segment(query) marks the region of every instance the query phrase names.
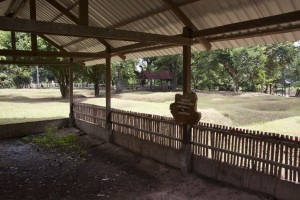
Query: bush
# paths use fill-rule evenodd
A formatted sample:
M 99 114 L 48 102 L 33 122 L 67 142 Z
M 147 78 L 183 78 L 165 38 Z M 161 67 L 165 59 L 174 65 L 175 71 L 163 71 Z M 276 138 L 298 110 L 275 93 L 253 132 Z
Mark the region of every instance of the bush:
M 38 136 L 33 137 L 31 140 L 27 138 L 26 139 L 27 141 L 31 141 L 36 144 L 42 147 L 47 148 L 64 148 L 70 150 L 71 152 L 76 153 L 81 155 L 85 155 L 87 154 L 86 150 L 82 149 L 80 145 L 79 144 L 77 137 L 74 135 L 68 135 L 60 136 L 56 134 L 58 128 L 54 127 L 47 127 L 45 130 L 45 134 Z
M 292 82 L 291 85 L 291 87 L 300 88 L 300 81 L 295 81 L 297 82 Z

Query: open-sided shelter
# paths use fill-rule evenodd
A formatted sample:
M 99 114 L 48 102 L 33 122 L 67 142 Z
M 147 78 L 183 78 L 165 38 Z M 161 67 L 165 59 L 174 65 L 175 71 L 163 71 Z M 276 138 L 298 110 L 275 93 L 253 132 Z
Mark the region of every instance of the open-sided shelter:
M 110 82 L 110 63 L 128 58 L 134 58 L 183 53 L 184 76 L 183 93 L 191 91 L 190 81 L 191 77 L 190 73 L 191 52 L 272 43 L 288 41 L 295 41 L 300 39 L 300 2 L 296 0 L 170 0 L 153 0 L 149 1 L 143 0 L 66 0 L 62 1 L 56 0 L 0 0 L 0 30 L 11 31 L 12 39 L 12 47 L 8 50 L 0 50 L 0 55 L 15 57 L 11 60 L 1 60 L 0 64 L 61 64 L 69 64 L 70 62 L 54 63 L 50 61 L 40 60 L 23 61 L 15 58 L 28 56 L 37 57 L 68 57 L 70 61 L 88 65 L 107 63 L 107 81 Z M 32 34 L 32 51 L 27 51 L 16 50 L 14 32 L 27 32 Z M 44 52 L 37 50 L 36 36 L 42 37 L 61 51 L 58 52 Z M 110 99 L 110 88 L 107 89 L 108 99 Z M 109 88 L 111 84 L 106 84 Z
M 175 54 L 183 54 L 183 94 L 191 93 L 191 52 L 196 51 L 201 51 L 289 41 L 295 41 L 300 39 L 300 0 L 294 0 L 0 0 L 0 30 L 11 31 L 12 39 L 11 49 L 0 50 L 0 56 L 9 56 L 14 58 L 10 60 L 0 60 L 0 64 L 21 64 L 25 65 L 40 64 L 63 64 L 68 65 L 72 75 L 72 62 L 77 62 L 83 65 L 90 65 L 102 63 L 106 63 L 106 82 L 111 83 L 111 73 L 110 68 L 111 62 L 132 58 L 146 57 Z M 32 34 L 32 51 L 27 51 L 16 50 L 14 32 L 27 32 Z M 111 111 L 110 106 L 111 88 L 110 84 L 106 84 L 106 127 L 109 136 L 111 131 Z M 44 52 L 37 49 L 37 36 L 46 40 L 57 48 L 60 52 Z M 67 61 L 55 63 L 50 60 L 42 60 L 36 59 L 28 61 L 23 60 L 18 57 L 62 57 L 71 58 Z M 189 151 L 190 127 L 184 123 L 183 148 L 188 155 Z M 72 92 L 70 92 L 70 117 L 73 117 L 73 106 Z M 187 170 L 189 162 L 182 169 Z M 70 76 L 70 83 L 72 83 L 72 76 Z M 297 166 L 292 168 L 298 170 Z

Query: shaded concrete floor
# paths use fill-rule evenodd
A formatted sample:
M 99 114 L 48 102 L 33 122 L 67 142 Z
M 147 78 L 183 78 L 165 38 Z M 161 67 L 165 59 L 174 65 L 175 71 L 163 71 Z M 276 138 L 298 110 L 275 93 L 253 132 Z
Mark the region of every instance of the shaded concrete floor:
M 89 154 L 84 158 L 61 149 L 45 149 L 21 139 L 9 139 L 0 141 L 0 199 L 105 199 L 154 199 L 179 200 L 183 199 L 220 200 L 260 200 L 273 199 L 264 195 L 258 194 L 220 183 L 195 175 L 182 176 L 179 170 L 171 168 L 146 158 L 143 158 L 133 153 L 115 145 L 107 144 L 89 137 L 87 135 L 79 136 Z M 80 131 L 76 129 L 64 129 L 60 134 L 69 133 L 79 135 Z

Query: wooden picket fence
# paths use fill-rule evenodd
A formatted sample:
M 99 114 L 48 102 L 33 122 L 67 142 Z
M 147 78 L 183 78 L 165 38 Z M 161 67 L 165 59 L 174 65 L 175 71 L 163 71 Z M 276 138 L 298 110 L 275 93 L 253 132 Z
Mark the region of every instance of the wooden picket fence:
M 193 127 L 192 139 L 191 143 L 193 144 L 193 154 L 205 157 L 225 163 L 229 164 L 274 176 L 290 181 L 300 183 L 300 143 L 298 137 L 286 136 L 277 134 L 246 130 L 223 126 L 204 123 L 199 123 L 198 125 Z
M 74 114 L 74 118 L 79 120 L 91 123 L 99 126 L 103 128 L 105 128 L 106 120 L 106 116 L 105 107 L 98 106 L 89 104 L 74 102 L 73 107 Z
M 145 114 L 130 112 L 119 110 L 112 110 L 112 122 L 113 130 L 121 133 L 131 135 L 136 137 L 140 139 L 166 146 L 172 148 L 176 149 L 180 149 L 182 144 L 182 132 L 183 130 L 181 125 L 177 125 L 174 120 L 171 120 L 168 118 L 156 115 Z
M 300 183 L 300 142 L 298 137 L 287 136 L 271 133 L 266 133 L 204 123 L 199 123 L 193 127 L 191 141 L 193 154 L 199 156 L 204 157 L 239 167 L 259 172 L 297 183 Z M 130 135 L 134 137 L 171 148 L 178 149 L 182 148 L 182 138 L 183 130 L 181 125 L 176 124 L 172 118 L 164 117 L 156 115 L 145 114 L 112 109 L 111 116 L 113 130 L 123 134 Z M 74 111 L 75 119 L 82 120 L 99 126 L 105 128 L 105 107 L 98 106 L 79 103 L 74 103 Z

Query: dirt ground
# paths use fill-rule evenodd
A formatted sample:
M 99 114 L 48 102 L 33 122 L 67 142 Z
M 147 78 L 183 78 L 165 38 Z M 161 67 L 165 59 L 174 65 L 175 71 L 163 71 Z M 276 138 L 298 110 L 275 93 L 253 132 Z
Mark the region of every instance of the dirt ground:
M 87 141 L 84 145 L 88 152 L 88 155 L 84 157 L 68 153 L 62 149 L 45 149 L 22 139 L 9 139 L 0 141 L 0 200 L 13 199 L 80 199 L 149 199 L 179 200 L 190 199 L 213 200 L 266 200 L 271 198 L 261 194 L 258 194 L 228 185 L 216 182 L 210 179 L 195 175 L 182 176 L 179 170 L 166 166 L 149 159 L 141 157 L 120 147 L 90 138 L 86 135 L 82 135 L 80 141 Z M 64 129 L 61 134 L 68 132 L 79 135 L 80 131 L 76 129 Z

